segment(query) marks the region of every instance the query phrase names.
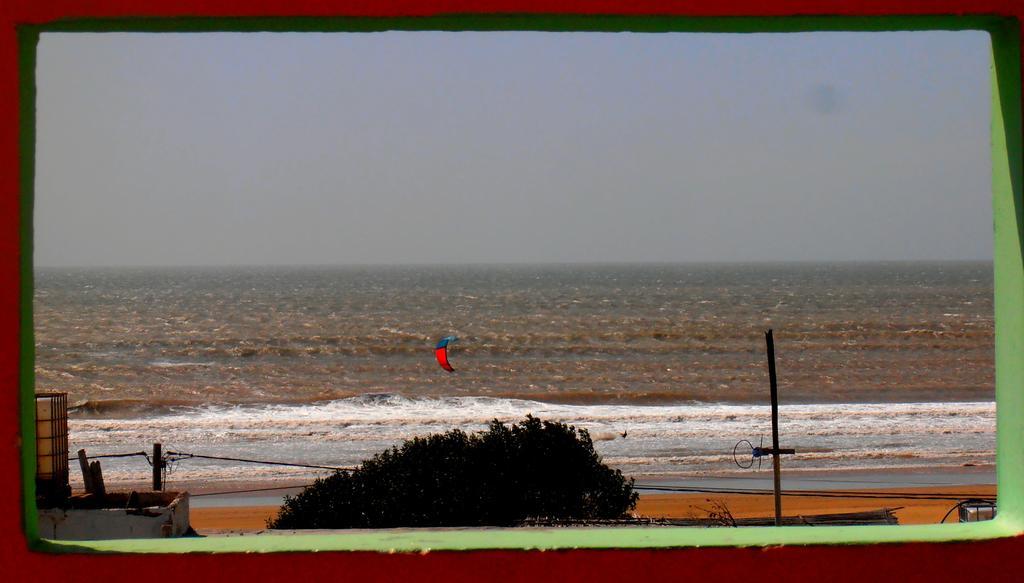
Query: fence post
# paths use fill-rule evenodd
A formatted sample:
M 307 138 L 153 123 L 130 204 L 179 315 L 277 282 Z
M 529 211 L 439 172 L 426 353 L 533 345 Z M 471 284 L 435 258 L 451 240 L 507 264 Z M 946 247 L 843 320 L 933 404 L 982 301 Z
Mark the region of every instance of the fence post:
M 93 493 L 95 488 L 94 487 L 92 477 L 86 452 L 84 449 L 80 449 L 77 453 L 83 477 L 85 492 L 88 493 Z
M 162 471 L 163 467 L 162 448 L 162 443 L 154 443 L 153 446 L 152 471 L 153 491 L 162 491 Z
M 94 461 L 90 463 L 90 468 L 94 489 L 94 493 L 97 497 L 102 498 L 105 496 L 105 487 L 102 474 L 101 466 L 99 461 Z

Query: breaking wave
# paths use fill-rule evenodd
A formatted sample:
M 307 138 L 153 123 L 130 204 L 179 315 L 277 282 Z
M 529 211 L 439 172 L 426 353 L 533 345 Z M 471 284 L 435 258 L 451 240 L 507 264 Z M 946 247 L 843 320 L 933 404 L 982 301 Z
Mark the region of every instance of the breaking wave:
M 653 406 L 621 405 L 575 405 L 485 397 L 409 398 L 401 395 L 381 393 L 307 405 L 252 405 L 184 407 L 158 415 L 132 418 L 72 418 L 73 447 L 125 450 L 160 441 L 173 450 L 224 456 L 284 460 L 321 465 L 352 466 L 382 450 L 414 436 L 457 429 L 469 432 L 483 430 L 490 421 L 517 422 L 529 414 L 548 420 L 557 420 L 588 430 L 604 460 L 628 473 L 655 475 L 678 473 L 711 473 L 735 470 L 731 449 L 738 439 L 756 440 L 771 433 L 768 406 L 699 403 Z M 878 468 L 941 466 L 994 463 L 995 402 L 958 402 L 954 403 L 884 403 L 788 405 L 780 406 L 780 430 L 786 443 L 799 451 L 786 463 L 789 469 Z M 188 462 L 199 477 L 224 470 L 223 464 Z M 252 466 L 232 465 L 237 475 L 254 475 Z M 309 471 L 286 471 L 285 475 L 310 475 Z

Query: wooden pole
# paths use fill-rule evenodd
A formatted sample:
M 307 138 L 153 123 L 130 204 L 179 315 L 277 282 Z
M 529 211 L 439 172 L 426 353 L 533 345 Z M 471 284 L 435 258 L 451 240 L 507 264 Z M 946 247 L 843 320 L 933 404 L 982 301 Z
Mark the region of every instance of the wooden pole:
M 152 471 L 153 491 L 162 491 L 162 471 L 163 467 L 162 452 L 162 443 L 154 443 L 153 446 Z
M 770 380 L 770 391 L 772 422 L 773 465 L 774 483 L 775 526 L 781 526 L 782 522 L 781 501 L 781 479 L 780 456 L 778 429 L 778 407 L 777 384 L 774 349 L 773 334 L 770 328 L 766 333 L 767 354 Z
M 85 492 L 88 493 L 93 493 L 95 488 L 94 487 L 90 468 L 85 449 L 80 449 L 77 453 L 83 477 Z
M 94 489 L 94 493 L 97 497 L 102 498 L 105 496 L 105 488 L 100 463 L 99 461 L 94 461 L 90 463 L 90 471 L 92 478 Z

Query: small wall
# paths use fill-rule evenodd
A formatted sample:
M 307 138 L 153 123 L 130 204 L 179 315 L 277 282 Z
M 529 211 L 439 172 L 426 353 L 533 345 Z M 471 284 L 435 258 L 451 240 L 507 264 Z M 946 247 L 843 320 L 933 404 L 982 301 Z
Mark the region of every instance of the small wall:
M 106 497 L 101 507 L 87 508 L 62 508 L 39 509 L 39 531 L 42 538 L 65 540 L 85 540 L 180 537 L 189 532 L 189 492 L 158 492 L 139 495 L 143 503 L 133 508 L 126 507 L 127 495 L 114 495 Z

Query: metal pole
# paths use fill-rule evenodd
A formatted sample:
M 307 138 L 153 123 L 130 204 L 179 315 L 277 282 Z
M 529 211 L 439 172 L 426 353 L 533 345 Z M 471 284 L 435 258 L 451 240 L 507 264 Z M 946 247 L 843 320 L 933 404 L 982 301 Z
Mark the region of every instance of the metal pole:
M 780 456 L 778 432 L 778 401 L 773 334 L 770 328 L 766 333 L 767 353 L 770 382 L 770 391 L 772 422 L 772 436 L 773 458 L 775 515 L 775 526 L 781 526 L 782 521 L 781 502 L 781 483 Z

